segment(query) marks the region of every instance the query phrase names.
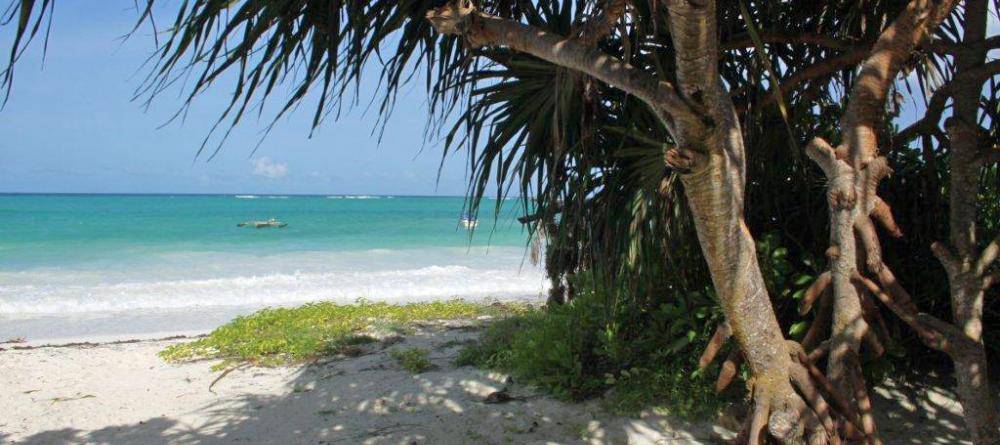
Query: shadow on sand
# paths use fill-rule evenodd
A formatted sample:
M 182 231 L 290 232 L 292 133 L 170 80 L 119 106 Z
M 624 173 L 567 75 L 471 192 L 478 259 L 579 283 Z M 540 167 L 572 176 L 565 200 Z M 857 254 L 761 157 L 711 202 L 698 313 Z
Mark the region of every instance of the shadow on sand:
M 15 436 L 0 434 L 0 441 L 31 445 L 72 444 L 336 444 L 455 444 L 610 443 L 691 444 L 726 443 L 720 429 L 705 423 L 684 422 L 651 414 L 631 419 L 612 416 L 602 411 L 596 402 L 568 404 L 540 396 L 530 388 L 474 368 L 455 368 L 452 361 L 462 345 L 476 334 L 458 329 L 416 334 L 402 342 L 358 357 L 313 364 L 287 372 L 276 386 L 271 370 L 249 369 L 234 372 L 216 384 L 217 395 L 203 395 L 204 401 L 188 405 L 180 412 L 147 418 L 136 423 L 111 425 L 96 429 L 61 428 Z M 952 394 L 937 388 L 928 389 L 905 383 L 893 383 L 873 392 L 884 441 L 889 444 L 957 444 L 967 440 Z M 414 346 L 427 348 L 437 369 L 418 375 L 406 373 L 385 353 L 388 349 Z M 507 386 L 513 400 L 500 404 L 485 403 L 486 396 Z M 260 394 L 255 382 L 280 387 L 271 394 Z M 157 404 L 156 399 L 132 402 Z M 178 366 L 207 366 L 205 362 Z

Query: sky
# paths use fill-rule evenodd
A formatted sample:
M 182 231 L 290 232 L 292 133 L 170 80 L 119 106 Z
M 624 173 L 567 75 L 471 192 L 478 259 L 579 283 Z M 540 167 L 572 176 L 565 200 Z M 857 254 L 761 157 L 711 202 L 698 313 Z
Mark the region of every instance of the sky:
M 440 140 L 424 140 L 427 106 L 420 79 L 404 89 L 380 142 L 376 134 L 376 112 L 364 113 L 377 82 L 377 66 L 365 73 L 360 106 L 335 121 L 330 118 L 309 138 L 313 109 L 305 105 L 280 121 L 254 155 L 250 156 L 271 117 L 245 119 L 233 132 L 219 155 L 209 162 L 194 155 L 230 98 L 232 83 L 219 82 L 197 99 L 183 121 L 166 122 L 182 105 L 179 88 L 159 95 L 149 110 L 131 98 L 147 71 L 140 67 L 155 48 L 150 29 L 143 29 L 125 42 L 120 38 L 134 26 L 137 15 L 133 0 L 57 2 L 49 44 L 43 65 L 41 39 L 36 40 L 18 65 L 11 99 L 0 112 L 0 192 L 118 193 L 331 194 L 463 195 L 466 189 L 467 160 L 463 153 L 452 154 L 442 164 Z M 923 113 L 923 103 L 910 97 L 898 123 L 903 127 Z M 0 27 L 0 50 L 5 58 L 11 43 L 12 26 Z M 176 3 L 160 6 L 160 17 L 174 17 Z M 990 15 L 990 36 L 1000 30 L 997 16 Z M 277 93 L 272 99 L 285 99 Z
M 184 121 L 166 122 L 182 105 L 178 89 L 158 96 L 149 110 L 131 99 L 144 74 L 141 65 L 155 48 L 150 30 L 145 28 L 125 42 L 120 38 L 133 27 L 137 16 L 133 0 L 106 0 L 98 2 L 57 2 L 48 48 L 43 65 L 41 39 L 35 41 L 17 66 L 11 99 L 0 112 L 0 192 L 90 193 L 359 194 L 414 195 L 463 195 L 466 189 L 467 161 L 462 153 L 446 158 L 438 181 L 442 152 L 440 143 L 425 142 L 426 96 L 419 81 L 404 89 L 380 143 L 374 131 L 376 114 L 365 110 L 379 73 L 373 69 L 366 73 L 367 87 L 363 86 L 361 105 L 336 121 L 329 119 L 309 138 L 313 108 L 303 107 L 280 121 L 254 155 L 250 156 L 270 118 L 247 118 L 233 132 L 219 155 L 209 162 L 194 155 L 227 102 L 233 86 L 219 82 L 198 98 Z M 13 28 L 0 26 L 0 45 L 4 59 L 10 46 Z

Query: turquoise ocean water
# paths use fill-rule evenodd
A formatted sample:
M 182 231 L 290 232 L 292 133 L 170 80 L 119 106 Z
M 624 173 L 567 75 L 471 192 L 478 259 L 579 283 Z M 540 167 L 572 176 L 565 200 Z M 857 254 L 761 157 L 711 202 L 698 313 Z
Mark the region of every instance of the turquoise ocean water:
M 134 334 L 205 330 L 235 315 L 261 308 L 321 300 L 350 302 L 361 299 L 396 302 L 454 298 L 537 298 L 544 291 L 542 273 L 526 259 L 527 234 L 514 219 L 520 209 L 516 202 L 507 202 L 498 216 L 493 213 L 494 202 L 485 202 L 478 229 L 471 233 L 458 225 L 464 199 L 448 197 L 193 195 L 0 195 L 0 328 L 0 339 L 22 335 L 34 340 L 76 337 L 120 337 Z M 289 223 L 282 229 L 238 228 L 237 222 L 273 218 Z

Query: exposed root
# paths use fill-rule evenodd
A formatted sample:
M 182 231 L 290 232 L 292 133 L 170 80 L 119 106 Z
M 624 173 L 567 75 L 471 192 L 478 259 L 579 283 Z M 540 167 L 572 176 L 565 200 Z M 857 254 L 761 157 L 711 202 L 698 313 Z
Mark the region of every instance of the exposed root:
M 819 298 L 820 305 L 812 322 L 801 342 L 803 348 L 810 349 L 815 345 L 821 342 L 821 339 L 829 336 L 831 327 L 833 307 L 832 300 L 832 289 L 828 286 L 826 290 Z
M 904 310 L 910 313 L 918 313 L 919 311 L 908 292 L 899 283 L 892 271 L 887 267 L 883 267 L 878 273 L 878 279 L 882 286 L 892 297 L 896 304 Z
M 830 348 L 830 340 L 828 339 L 823 341 L 814 348 L 808 355 L 808 361 L 811 363 L 816 363 L 822 359 L 829 352 Z
M 813 410 L 818 420 L 830 439 L 830 444 L 839 444 L 840 442 L 836 429 L 836 424 L 832 417 L 830 407 L 811 380 L 809 373 L 801 364 L 795 363 L 790 370 L 790 375 L 793 384 Z
M 849 397 L 838 391 L 814 363 L 829 352 L 829 340 L 820 343 L 810 354 L 797 342 L 787 341 L 786 346 L 791 359 L 786 380 L 756 376 L 751 383 L 753 406 L 737 438 L 736 444 L 758 444 L 775 442 L 782 444 L 841 445 L 845 437 L 869 445 L 881 445 L 876 430 L 870 402 L 863 379 L 858 372 L 851 372 L 849 379 L 853 398 L 858 404 L 856 410 Z M 724 362 L 715 389 L 721 391 L 728 387 L 734 379 L 743 360 L 743 354 L 735 347 Z M 703 369 L 713 360 L 731 335 L 729 325 L 719 325 L 699 363 Z M 858 367 L 848 367 L 858 371 Z
M 720 393 L 731 384 L 738 372 L 739 368 L 743 361 L 743 356 L 738 348 L 734 348 L 722 365 L 720 374 L 716 383 L 715 389 L 717 393 Z
M 856 412 L 851 406 L 844 395 L 837 391 L 833 385 L 825 376 L 815 364 L 811 357 L 806 355 L 805 351 L 801 347 L 794 344 L 794 342 L 790 342 L 790 347 L 794 352 L 794 361 L 801 367 L 806 370 L 813 382 L 817 387 L 832 403 L 833 409 L 838 413 L 838 417 L 845 420 L 845 426 L 849 437 L 852 430 L 861 430 L 859 418 Z
M 863 339 L 868 351 L 869 351 L 870 357 L 875 358 L 881 357 L 885 353 L 885 349 L 878 337 L 873 330 L 869 330 L 865 332 Z
M 901 238 L 903 234 L 902 230 L 897 224 L 892 213 L 891 209 L 887 203 L 878 196 L 874 196 L 874 205 L 871 213 L 871 217 L 888 231 L 893 238 Z
M 872 300 L 870 294 L 863 288 L 859 288 L 858 292 L 862 305 L 863 316 L 870 328 L 866 331 L 863 339 L 871 357 L 875 358 L 880 357 L 885 353 L 885 348 L 882 343 L 884 339 L 890 339 L 889 332 L 884 320 L 879 310 Z
M 820 275 L 805 292 L 799 309 L 799 314 L 804 315 L 809 312 L 814 302 L 824 294 L 829 287 L 832 281 L 832 274 L 828 271 Z
M 741 433 L 742 438 L 738 438 L 738 443 L 745 443 L 749 445 L 760 445 L 764 428 L 767 424 L 770 410 L 770 397 L 762 394 L 764 391 L 756 391 L 754 397 L 754 405 L 753 410 L 748 422 L 744 428 L 745 436 Z
M 859 368 L 854 368 L 858 371 L 853 374 L 852 382 L 854 386 L 855 394 L 855 398 L 861 411 L 860 416 L 862 429 L 868 445 L 883 445 L 877 434 L 874 418 L 872 411 L 872 407 L 864 380 Z
M 875 227 L 870 218 L 866 215 L 861 215 L 855 221 L 854 228 L 857 235 L 857 239 L 861 242 L 864 249 L 865 262 L 868 270 L 874 273 L 879 273 L 883 267 L 883 263 L 880 242 L 877 235 Z
M 715 356 L 728 340 L 731 336 L 732 332 L 728 322 L 723 322 L 717 327 L 715 332 L 711 338 L 702 355 L 699 361 L 699 369 L 703 369 L 714 360 Z
M 791 359 L 786 380 L 756 376 L 752 383 L 752 408 L 735 442 L 740 445 L 769 443 L 823 445 L 841 445 L 845 437 L 856 438 L 870 445 L 880 444 L 874 430 L 874 423 L 869 421 L 871 412 L 867 394 L 854 396 L 863 402 L 864 415 L 860 415 L 847 400 L 846 396 L 838 392 L 831 383 L 815 365 L 801 345 L 789 340 L 786 345 Z M 733 350 L 723 365 L 717 389 L 725 388 L 731 382 L 742 359 L 742 354 L 737 350 Z M 827 342 L 817 349 L 826 350 Z M 861 380 L 861 389 L 865 385 Z

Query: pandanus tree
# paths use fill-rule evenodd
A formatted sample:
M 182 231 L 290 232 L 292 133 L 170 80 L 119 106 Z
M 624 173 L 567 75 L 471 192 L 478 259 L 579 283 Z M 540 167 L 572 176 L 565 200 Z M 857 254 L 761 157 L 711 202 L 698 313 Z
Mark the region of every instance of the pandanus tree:
M 976 444 L 997 444 L 1000 428 L 992 389 L 988 382 L 986 354 L 982 342 L 982 311 L 984 294 L 994 280 L 988 269 L 996 259 L 999 239 L 992 241 L 980 252 L 978 242 L 977 213 L 982 169 L 991 149 L 979 124 L 980 104 L 984 80 L 996 74 L 997 69 L 986 64 L 985 32 L 989 4 L 985 1 L 965 1 L 960 39 L 953 40 L 952 49 L 939 56 L 953 61 L 953 78 L 932 95 L 933 106 L 917 124 L 921 129 L 903 130 L 902 139 L 908 132 L 935 131 L 945 96 L 953 97 L 952 114 L 947 123 L 944 137 L 950 145 L 950 246 L 938 243 L 931 247 L 947 271 L 949 281 L 954 325 L 919 311 L 884 260 L 874 222 L 880 223 L 891 235 L 902 235 L 889 206 L 877 193 L 879 182 L 892 172 L 885 157 L 879 156 L 879 134 L 887 99 L 896 78 L 922 44 L 928 46 L 928 36 L 949 15 L 957 2 L 913 2 L 883 31 L 861 68 L 841 123 L 840 144 L 835 148 L 821 138 L 813 139 L 806 151 L 828 177 L 831 236 L 829 283 L 832 289 L 833 323 L 831 338 L 825 348 L 829 356 L 828 375 L 846 392 L 852 390 L 862 405 L 866 404 L 857 356 L 863 340 L 874 335 L 864 317 L 864 292 L 875 296 L 912 327 L 927 345 L 948 355 L 955 363 L 958 388 L 969 430 Z M 878 284 L 864 276 L 864 272 L 877 275 Z M 875 427 L 868 421 L 862 420 L 867 433 Z
M 857 358 L 861 342 L 876 343 L 865 324 L 867 294 L 874 294 L 929 340 L 947 337 L 922 334 L 943 325 L 917 313 L 898 293 L 885 299 L 886 292 L 901 289 L 883 264 L 869 215 L 890 224 L 888 206 L 873 193 L 887 168 L 877 149 L 888 96 L 900 71 L 914 66 L 914 56 L 931 44 L 939 23 L 951 15 L 957 1 L 823 2 L 718 2 L 711 0 L 457 1 L 453 0 L 355 1 L 276 0 L 240 2 L 199 0 L 177 6 L 158 46 L 150 73 L 137 95 L 151 98 L 188 74 L 194 78 L 186 103 L 229 73 L 235 73 L 234 97 L 218 121 L 221 128 L 234 125 L 283 85 L 293 86 L 275 120 L 312 93 L 319 97 L 314 126 L 349 99 L 365 67 L 377 60 L 382 69 L 381 116 L 389 116 L 397 89 L 413 77 L 423 78 L 446 151 L 466 149 L 472 162 L 471 205 L 476 207 L 494 180 L 499 194 L 518 183 L 522 195 L 533 199 L 529 211 L 542 222 L 560 220 L 556 236 L 587 247 L 575 257 L 612 278 L 636 282 L 671 263 L 662 258 L 701 251 L 725 319 L 702 359 L 709 363 L 728 337 L 739 346 L 724 371 L 731 379 L 737 359 L 750 367 L 753 408 L 739 437 L 742 442 L 759 443 L 769 436 L 783 443 L 840 443 L 842 438 L 878 443 Z M 748 170 L 767 172 L 777 144 L 792 152 L 804 127 L 823 135 L 842 134 L 839 151 L 817 141 L 808 152 L 829 174 L 831 222 L 830 274 L 819 279 L 806 300 L 829 294 L 830 339 L 820 344 L 818 328 L 806 346 L 820 345 L 810 352 L 785 338 L 763 278 L 746 218 Z M 973 172 L 983 161 L 956 161 L 958 133 L 952 141 L 952 195 L 952 219 L 964 222 L 952 238 L 956 253 L 940 248 L 952 281 L 964 319 L 955 314 L 970 341 L 948 340 L 983 352 L 975 321 L 997 248 L 991 244 L 976 256 L 974 203 Z M 15 62 L 44 26 L 52 1 L 14 1 L 5 17 L 15 25 L 15 40 L 2 84 L 9 92 Z M 985 80 L 980 53 L 956 56 L 956 75 Z M 967 408 L 975 438 L 982 443 L 996 414 Z M 967 2 L 962 30 L 982 34 L 975 2 Z M 955 97 L 955 114 L 978 108 L 978 99 L 947 92 L 941 94 Z M 776 177 L 806 177 L 806 164 L 792 161 Z M 155 1 L 140 2 L 140 21 L 155 26 Z M 982 382 L 986 360 L 974 352 L 970 370 Z M 906 134 L 930 133 L 941 112 Z M 879 288 L 859 272 L 858 264 L 883 280 Z M 980 150 L 978 139 L 966 137 L 968 157 Z M 846 110 L 816 105 L 846 100 Z M 821 372 L 815 361 L 825 354 L 828 372 Z M 753 196 L 781 191 L 762 189 L 757 181 Z M 855 255 L 855 229 L 864 248 Z M 829 124 L 831 114 L 842 112 L 839 124 Z M 944 105 L 933 100 L 930 115 Z M 837 97 L 837 86 L 850 92 Z

